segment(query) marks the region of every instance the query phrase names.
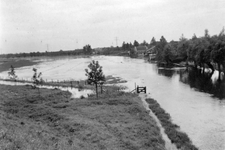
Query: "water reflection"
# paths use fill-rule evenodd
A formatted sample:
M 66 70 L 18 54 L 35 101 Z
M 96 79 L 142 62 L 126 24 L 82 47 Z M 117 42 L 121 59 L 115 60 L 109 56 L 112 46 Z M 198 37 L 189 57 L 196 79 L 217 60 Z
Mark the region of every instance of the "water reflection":
M 171 78 L 173 75 L 177 73 L 177 71 L 175 70 L 163 68 L 158 68 L 158 73 L 159 75 L 163 75 Z
M 225 97 L 225 78 L 223 78 L 220 80 L 218 80 L 218 72 L 216 71 L 213 73 L 209 71 L 204 72 L 204 73 L 199 69 L 192 67 L 188 67 L 188 68 L 179 70 L 170 68 L 158 68 L 158 74 L 161 75 L 172 78 L 174 76 L 179 76 L 179 81 L 181 81 L 183 83 L 187 84 L 192 88 L 193 88 L 198 91 L 208 93 L 212 95 L 212 96 L 220 99 L 224 99 Z

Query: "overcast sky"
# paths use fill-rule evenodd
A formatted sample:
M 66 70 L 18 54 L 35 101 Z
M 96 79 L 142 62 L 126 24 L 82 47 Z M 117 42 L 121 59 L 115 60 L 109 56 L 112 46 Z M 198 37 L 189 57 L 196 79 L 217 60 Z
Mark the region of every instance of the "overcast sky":
M 78 48 L 82 48 L 85 44 L 89 44 L 93 47 L 116 46 L 116 36 L 119 47 L 123 41 L 133 43 L 134 39 L 142 43 L 144 39 L 149 43 L 153 35 L 158 41 L 162 35 L 168 40 L 178 40 L 182 33 L 187 38 L 191 38 L 194 33 L 199 37 L 204 35 L 204 30 L 208 29 L 211 36 L 219 33 L 225 25 L 225 0 L 138 0 L 77 0 L 0 0 L 0 53 L 17 53 L 22 52 L 47 51 L 70 50 Z

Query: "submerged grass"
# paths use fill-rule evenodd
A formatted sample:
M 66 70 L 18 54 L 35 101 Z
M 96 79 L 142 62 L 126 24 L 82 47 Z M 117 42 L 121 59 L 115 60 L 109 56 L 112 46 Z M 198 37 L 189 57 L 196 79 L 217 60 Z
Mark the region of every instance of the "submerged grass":
M 197 150 L 198 148 L 193 145 L 187 134 L 179 130 L 179 126 L 173 123 L 172 124 L 171 118 L 169 114 L 165 112 L 165 110 L 161 108 L 161 107 L 156 100 L 149 98 L 145 100 L 149 105 L 149 107 L 157 117 L 160 121 L 162 125 L 165 130 L 165 132 L 168 136 L 172 143 L 174 143 L 177 147 L 178 148 L 182 150 Z

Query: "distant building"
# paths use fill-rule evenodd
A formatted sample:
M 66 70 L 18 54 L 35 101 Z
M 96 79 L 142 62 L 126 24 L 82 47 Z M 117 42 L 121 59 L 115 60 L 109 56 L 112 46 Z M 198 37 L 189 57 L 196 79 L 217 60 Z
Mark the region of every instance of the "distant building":
M 134 51 L 135 51 L 139 54 L 145 54 L 146 50 L 147 52 L 148 47 L 146 46 L 136 46 L 135 48 L 134 46 Z
M 153 46 L 147 49 L 145 54 L 147 55 L 152 54 L 156 54 L 156 48 L 157 47 Z
M 147 56 L 149 61 L 155 60 L 157 51 L 156 52 L 156 48 L 157 47 L 153 46 L 151 47 L 146 51 L 145 56 Z

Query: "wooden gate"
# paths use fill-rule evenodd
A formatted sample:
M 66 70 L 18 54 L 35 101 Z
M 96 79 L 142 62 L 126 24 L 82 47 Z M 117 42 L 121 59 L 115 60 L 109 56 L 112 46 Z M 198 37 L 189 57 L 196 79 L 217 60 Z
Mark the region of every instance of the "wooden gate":
M 146 93 L 146 87 L 141 87 L 137 86 L 137 93 L 141 93 L 142 92 Z

